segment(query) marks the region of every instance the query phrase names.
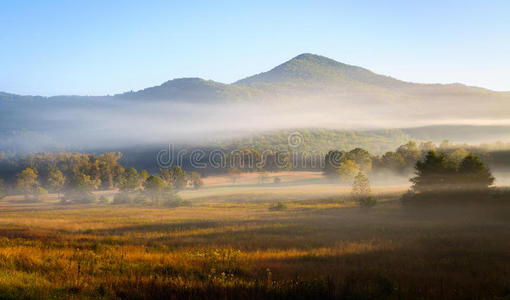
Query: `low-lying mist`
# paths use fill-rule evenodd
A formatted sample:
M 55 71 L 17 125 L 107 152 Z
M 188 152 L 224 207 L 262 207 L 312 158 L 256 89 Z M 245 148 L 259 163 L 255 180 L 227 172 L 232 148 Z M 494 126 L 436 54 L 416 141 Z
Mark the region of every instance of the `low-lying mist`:
M 110 149 L 140 145 L 183 144 L 203 145 L 215 141 L 243 136 L 250 133 L 293 128 L 322 128 L 348 130 L 373 130 L 416 127 L 435 125 L 510 125 L 510 119 L 449 119 L 439 113 L 436 119 L 424 116 L 423 111 L 414 111 L 402 106 L 376 105 L 362 98 L 341 102 L 319 97 L 315 99 L 289 98 L 272 102 L 256 101 L 250 103 L 214 102 L 194 102 L 156 101 L 142 102 L 117 100 L 106 103 L 99 101 L 92 101 L 84 105 L 65 104 L 41 106 L 36 113 L 31 113 L 29 119 L 15 118 L 22 112 L 15 112 L 13 118 L 17 126 L 22 128 L 4 139 L 4 143 L 28 151 L 36 151 L 67 149 Z M 463 141 L 461 137 L 456 141 L 474 143 L 510 139 L 510 132 L 507 136 L 496 135 L 479 136 Z

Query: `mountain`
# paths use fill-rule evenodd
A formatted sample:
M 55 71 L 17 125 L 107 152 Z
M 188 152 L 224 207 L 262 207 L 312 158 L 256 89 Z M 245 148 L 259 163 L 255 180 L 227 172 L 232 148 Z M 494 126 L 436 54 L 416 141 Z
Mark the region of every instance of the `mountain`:
M 509 102 L 510 92 L 496 92 L 481 88 L 467 86 L 460 84 L 421 84 L 402 81 L 391 77 L 377 74 L 361 67 L 341 63 L 323 56 L 306 53 L 298 56 L 268 71 L 242 79 L 232 84 L 227 84 L 199 78 L 181 78 L 168 81 L 158 86 L 151 87 L 135 92 L 131 91 L 111 96 L 92 97 L 88 96 L 55 96 L 51 97 L 31 96 L 24 96 L 0 92 L 0 101 L 44 101 L 49 102 L 91 100 L 107 101 L 113 99 L 147 101 L 158 100 L 195 102 L 232 100 L 241 101 L 247 101 L 264 98 L 270 99 L 280 95 L 305 95 L 314 96 L 319 92 L 338 99 L 345 96 L 363 94 L 373 96 L 375 100 L 388 102 L 388 98 L 395 97 L 399 98 L 404 97 L 414 102 L 434 100 L 444 97 L 452 97 L 485 98 L 498 98 Z
M 96 96 L 24 96 L 0 92 L 0 152 L 7 145 L 17 144 L 29 145 L 36 140 L 46 141 L 45 145 L 53 145 L 60 141 L 63 146 L 68 145 L 71 138 L 79 145 L 98 143 L 97 137 L 101 135 L 101 142 L 115 143 L 121 140 L 135 139 L 140 143 L 144 143 L 144 139 L 156 135 L 160 139 L 180 131 L 185 136 L 205 131 L 251 130 L 299 127 L 325 127 L 338 129 L 389 128 L 401 128 L 448 124 L 506 124 L 510 115 L 510 92 L 497 92 L 486 89 L 458 84 L 424 84 L 408 82 L 375 73 L 365 68 L 341 63 L 323 56 L 305 53 L 298 56 L 266 72 L 251 76 L 230 84 L 196 78 L 181 78 L 168 81 L 158 86 L 114 95 Z M 22 142 L 16 139 L 22 134 Z
M 324 87 L 338 89 L 343 89 L 355 87 L 361 85 L 370 85 L 388 88 L 395 87 L 402 87 L 408 84 L 390 77 L 376 74 L 366 69 L 359 67 L 341 63 L 323 56 L 311 54 L 302 54 L 278 66 L 267 72 L 261 73 L 235 82 L 234 85 L 246 86 L 263 89 L 271 89 L 281 87 L 288 87 L 300 89 L 312 87 Z

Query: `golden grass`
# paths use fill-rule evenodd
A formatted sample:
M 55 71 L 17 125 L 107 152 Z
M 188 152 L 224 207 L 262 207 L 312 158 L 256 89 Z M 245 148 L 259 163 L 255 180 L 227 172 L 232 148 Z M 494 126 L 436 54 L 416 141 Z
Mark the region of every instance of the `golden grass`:
M 58 205 L 54 203 L 18 204 L 5 200 L 0 204 L 0 299 L 120 298 L 137 299 L 153 298 L 160 299 L 243 299 L 284 298 L 289 299 L 332 298 L 502 298 L 510 296 L 510 224 L 507 207 L 482 213 L 469 211 L 414 213 L 401 208 L 397 199 L 405 187 L 373 188 L 380 203 L 369 211 L 361 210 L 350 201 L 347 188 L 326 184 L 310 184 L 302 186 L 261 186 L 259 191 L 253 187 L 219 186 L 183 193 L 184 198 L 193 200 L 193 207 L 170 208 L 118 205 Z M 276 201 L 286 202 L 287 210 L 272 211 L 268 208 Z

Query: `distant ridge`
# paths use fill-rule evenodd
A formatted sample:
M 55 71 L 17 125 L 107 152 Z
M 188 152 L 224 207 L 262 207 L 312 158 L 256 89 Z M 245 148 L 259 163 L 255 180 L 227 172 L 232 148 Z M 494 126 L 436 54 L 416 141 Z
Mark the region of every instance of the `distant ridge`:
M 199 78 L 179 78 L 168 81 L 158 86 L 151 87 L 137 91 L 126 92 L 112 96 L 70 96 L 66 95 L 49 97 L 35 96 L 23 96 L 4 92 L 0 92 L 0 100 L 25 100 L 106 99 L 110 98 L 132 100 L 208 101 L 233 99 L 240 100 L 266 96 L 271 97 L 270 93 L 286 91 L 293 89 L 303 91 L 308 89 L 316 93 L 317 89 L 332 90 L 339 90 L 346 92 L 366 91 L 372 89 L 383 89 L 393 92 L 399 92 L 411 93 L 411 97 L 413 92 L 426 92 L 428 97 L 432 94 L 451 93 L 467 94 L 480 93 L 488 93 L 499 96 L 510 97 L 510 92 L 497 92 L 482 88 L 467 86 L 458 83 L 448 84 L 421 84 L 402 81 L 389 76 L 381 75 L 361 67 L 345 64 L 323 56 L 309 53 L 303 53 L 279 65 L 268 71 L 239 80 L 231 84 L 227 84 Z
M 309 114 L 318 115 L 328 113 L 328 118 L 318 117 L 316 121 L 341 121 L 349 128 L 376 128 L 399 121 L 406 126 L 423 126 L 453 122 L 457 124 L 467 124 L 474 119 L 493 124 L 507 124 L 510 120 L 510 92 L 499 92 L 457 84 L 422 84 L 402 81 L 388 76 L 377 74 L 365 68 L 342 63 L 320 55 L 303 53 L 265 72 L 251 76 L 230 84 L 196 78 L 180 78 L 167 81 L 161 85 L 110 96 L 24 96 L 0 92 L 0 132 L 7 130 L 27 130 L 37 132 L 66 129 L 66 135 L 74 135 L 73 128 L 97 126 L 93 134 L 102 133 L 105 127 L 115 133 L 116 123 L 109 120 L 110 116 L 120 115 L 122 111 L 129 115 L 128 119 L 141 118 L 152 113 L 162 115 L 166 123 L 179 118 L 183 123 L 195 117 L 195 124 L 187 123 L 189 127 L 200 127 L 205 117 L 218 116 L 221 122 L 227 117 L 225 110 L 213 110 L 231 104 L 245 104 L 232 114 L 251 113 L 257 105 L 270 105 L 268 111 L 286 126 L 291 122 L 300 121 L 301 116 Z M 267 114 L 249 116 L 255 124 L 263 124 Z M 189 108 L 196 104 L 207 104 L 198 115 Z M 177 113 L 175 108 L 182 103 L 189 104 L 186 109 Z M 242 117 L 232 128 L 246 121 Z M 106 117 L 88 120 L 103 113 Z

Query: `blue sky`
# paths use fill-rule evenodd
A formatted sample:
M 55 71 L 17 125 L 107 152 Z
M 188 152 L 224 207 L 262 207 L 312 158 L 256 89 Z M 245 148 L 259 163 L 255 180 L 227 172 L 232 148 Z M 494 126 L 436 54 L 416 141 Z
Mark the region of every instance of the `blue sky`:
M 100 0 L 46 1 L 0 0 L 0 91 L 22 94 L 54 95 L 61 94 L 95 95 L 110 94 L 153 86 L 174 78 L 185 77 L 200 77 L 227 83 L 267 70 L 301 53 L 309 52 L 323 55 L 342 62 L 362 66 L 373 71 L 408 81 L 449 83 L 458 82 L 500 90 L 510 90 L 510 1 L 502 1 L 456 1 L 278 1 L 209 1 L 104 1 Z

